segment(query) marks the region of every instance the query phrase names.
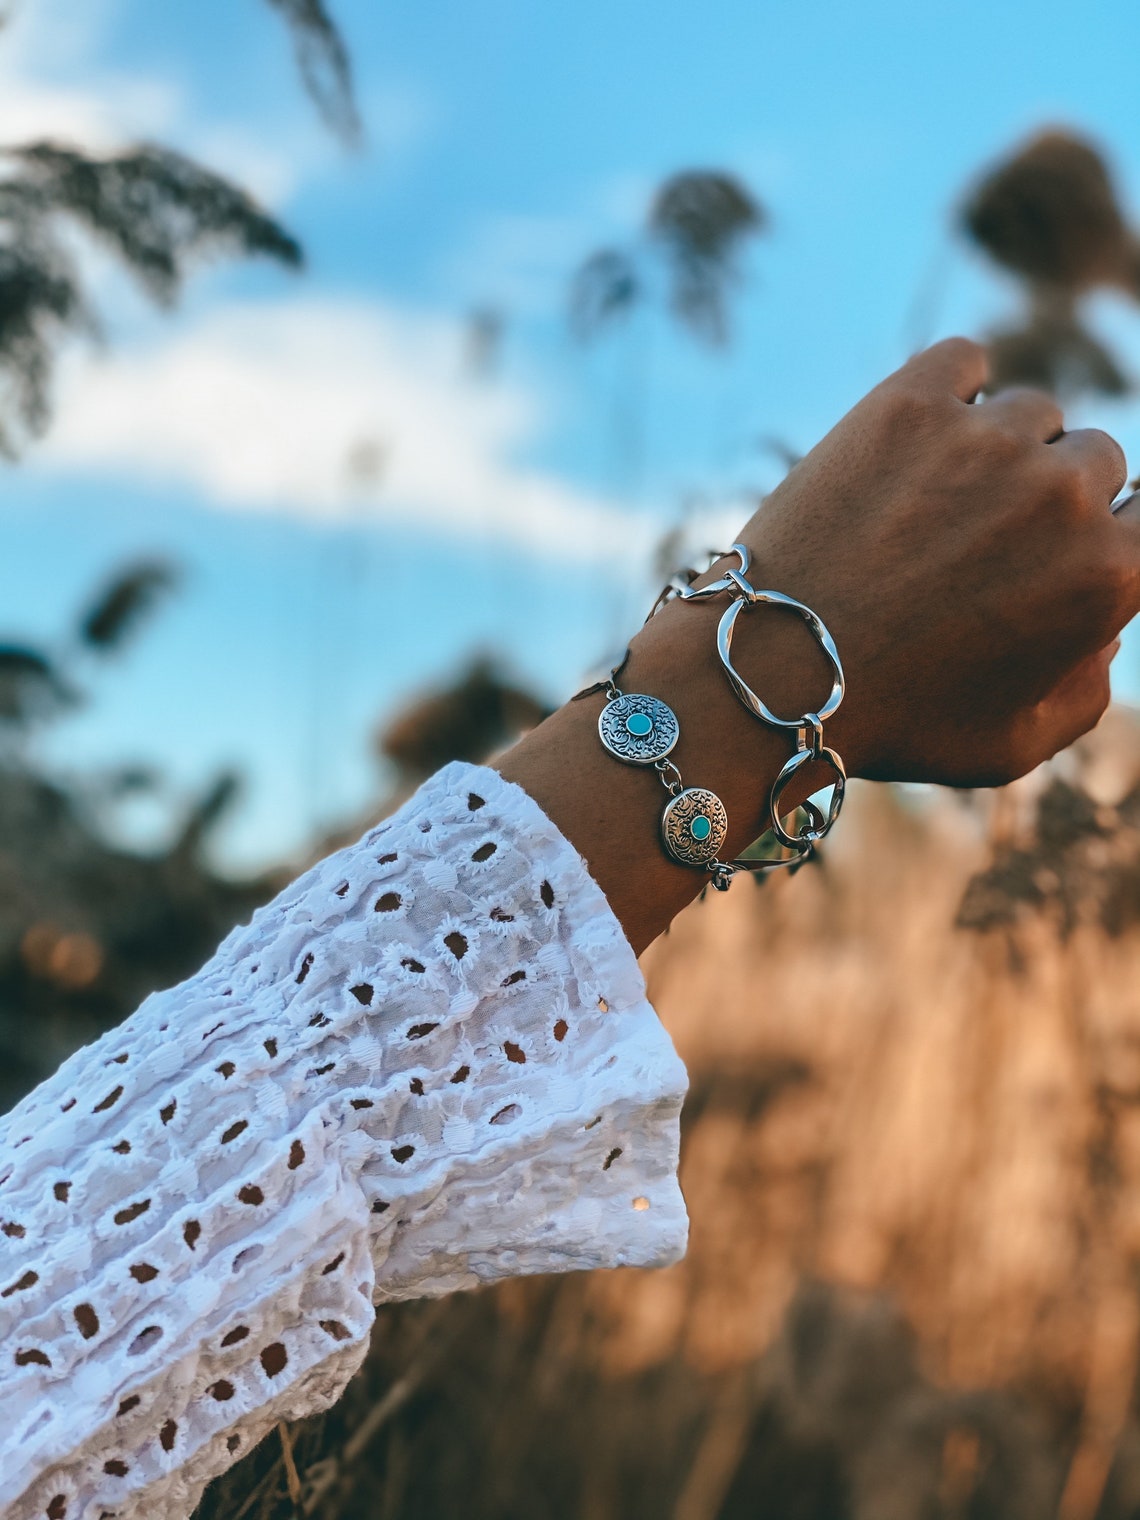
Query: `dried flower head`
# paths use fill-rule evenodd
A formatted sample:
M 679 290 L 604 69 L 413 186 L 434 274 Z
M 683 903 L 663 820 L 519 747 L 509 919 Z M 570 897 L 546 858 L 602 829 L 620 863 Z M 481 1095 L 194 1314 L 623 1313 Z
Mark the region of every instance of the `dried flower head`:
M 1089 393 L 1116 396 L 1127 394 L 1132 384 L 1104 344 L 1083 326 L 1069 307 L 1037 302 L 1024 325 L 995 332 L 987 340 L 991 371 L 990 388 L 995 391 L 1013 385 L 1031 385 L 1063 398 Z
M 619 319 L 628 315 L 640 299 L 641 282 L 633 260 L 626 252 L 615 248 L 603 248 L 590 255 L 577 270 L 571 282 L 569 298 L 569 318 L 572 331 L 583 341 L 589 340 Z
M 764 209 L 739 179 L 720 171 L 686 171 L 673 175 L 660 187 L 650 207 L 648 233 L 659 244 L 669 261 L 672 285 L 671 301 L 677 316 L 701 336 L 713 342 L 723 342 L 727 334 L 724 293 L 736 277 L 735 260 L 743 239 L 764 229 L 767 219 Z
M 1115 284 L 1136 292 L 1136 244 L 1127 227 L 1105 161 L 1094 146 L 1073 134 L 1056 130 L 1041 134 L 990 172 L 970 196 L 961 216 L 966 233 L 998 263 L 1031 281 L 1075 291 Z

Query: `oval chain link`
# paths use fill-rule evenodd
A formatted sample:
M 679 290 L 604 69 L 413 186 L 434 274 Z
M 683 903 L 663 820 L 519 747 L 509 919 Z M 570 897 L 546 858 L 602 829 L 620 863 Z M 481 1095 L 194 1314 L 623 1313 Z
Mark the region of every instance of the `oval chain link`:
M 811 608 L 784 593 L 753 588 L 748 578 L 752 558 L 746 545 L 735 543 L 731 550 L 741 563 L 707 586 L 693 589 L 700 572 L 691 569 L 673 577 L 654 603 L 650 617 L 671 600 L 702 601 L 727 592 L 731 601 L 719 621 L 717 636 L 718 654 L 732 690 L 746 710 L 765 726 L 794 734 L 796 748 L 772 784 L 767 798 L 770 829 L 779 844 L 791 854 L 781 858 L 752 860 L 743 856 L 727 863 L 716 861 L 709 867 L 715 889 L 724 890 L 737 869 L 761 873 L 785 867 L 796 869 L 810 857 L 817 843 L 827 835 L 840 814 L 846 790 L 846 771 L 840 755 L 824 743 L 823 722 L 837 711 L 845 692 L 845 680 L 838 651 L 827 627 Z M 763 702 L 734 667 L 731 654 L 733 633 L 741 612 L 760 606 L 771 606 L 792 610 L 803 620 L 828 661 L 832 672 L 832 688 L 826 702 L 817 710 L 791 719 L 780 718 Z M 787 788 L 801 768 L 812 763 L 825 764 L 835 776 L 826 813 L 810 798 L 799 807 L 804 819 L 796 833 L 784 827 L 780 805 Z M 711 555 L 710 565 L 728 554 Z

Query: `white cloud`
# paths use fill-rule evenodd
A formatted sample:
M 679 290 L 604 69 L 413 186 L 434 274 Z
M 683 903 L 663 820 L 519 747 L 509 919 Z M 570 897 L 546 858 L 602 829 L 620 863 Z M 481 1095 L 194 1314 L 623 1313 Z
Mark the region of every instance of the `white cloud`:
M 56 426 L 32 459 L 38 470 L 124 478 L 194 490 L 219 507 L 289 511 L 319 519 L 359 514 L 397 517 L 441 530 L 503 538 L 542 553 L 593 561 L 645 551 L 653 537 L 647 520 L 520 461 L 543 422 L 534 398 L 513 386 L 472 382 L 461 374 L 461 332 L 453 322 L 392 311 L 377 303 L 308 299 L 215 308 L 198 319 L 102 357 L 73 355 L 62 376 Z
M 289 511 L 314 517 L 369 513 L 413 518 L 438 528 L 501 537 L 540 551 L 591 560 L 645 546 L 652 535 L 642 523 L 616 506 L 520 462 L 542 423 L 533 399 L 520 388 L 467 382 L 461 374 L 462 335 L 455 325 L 432 317 L 402 315 L 380 304 L 311 300 L 222 308 L 176 326 L 143 324 L 144 338 L 102 355 L 72 353 L 60 378 L 56 426 L 29 463 L 43 472 L 111 476 L 191 489 L 220 507 Z M 179 84 L 115 70 L 102 61 L 104 30 L 117 0 L 91 0 L 77 12 L 70 0 L 37 0 L 19 7 L 0 37 L 0 145 L 48 135 L 105 151 L 145 136 L 171 142 L 240 179 L 272 204 L 281 202 L 313 159 L 336 149 L 307 116 L 308 138 L 256 145 L 240 127 L 197 120 Z M 419 93 L 390 86 L 369 91 L 365 112 L 388 150 L 418 141 L 433 125 L 432 103 Z M 566 225 L 537 229 L 523 220 L 498 230 L 496 255 L 507 249 L 528 280 L 548 269 L 566 243 Z M 98 284 L 111 277 L 95 259 L 88 276 Z

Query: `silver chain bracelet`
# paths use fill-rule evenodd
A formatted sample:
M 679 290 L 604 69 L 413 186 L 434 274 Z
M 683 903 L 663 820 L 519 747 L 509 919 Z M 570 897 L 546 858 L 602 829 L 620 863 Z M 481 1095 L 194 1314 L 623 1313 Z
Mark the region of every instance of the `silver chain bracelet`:
M 697 601 L 728 593 L 730 600 L 717 628 L 718 655 L 736 697 L 757 720 L 774 729 L 795 734 L 796 748 L 769 789 L 768 809 L 772 834 L 790 854 L 780 859 L 742 857 L 725 862 L 718 858 L 728 830 L 727 812 L 721 799 L 709 789 L 685 786 L 677 766 L 669 757 L 679 738 L 680 724 L 668 704 L 645 693 L 624 693 L 616 682 L 629 658 L 629 649 L 607 678 L 577 694 L 579 698 L 604 689 L 607 701 L 598 719 L 599 738 L 608 752 L 623 763 L 654 768 L 669 795 L 660 819 L 661 840 L 668 855 L 678 863 L 707 870 L 716 889 L 725 891 L 736 871 L 764 872 L 803 864 L 837 819 L 845 793 L 846 773 L 841 757 L 823 742 L 823 722 L 837 711 L 844 694 L 844 676 L 835 644 L 822 620 L 807 606 L 779 592 L 754 589 L 747 579 L 751 558 L 745 545 L 732 545 L 741 565 L 708 586 L 694 591 L 695 570 L 674 577 L 655 602 L 646 621 L 670 600 Z M 831 693 L 819 710 L 786 720 L 773 713 L 736 670 L 731 657 L 733 633 L 742 610 L 764 605 L 791 609 L 803 619 L 830 662 L 834 678 Z M 836 776 L 826 814 L 810 799 L 800 806 L 806 820 L 794 835 L 782 823 L 780 807 L 786 789 L 800 768 L 817 760 L 829 767 Z
M 706 587 L 694 590 L 690 582 L 697 577 L 692 571 L 674 579 L 659 597 L 650 616 L 669 600 L 700 601 L 725 593 L 731 598 L 719 622 L 717 632 L 717 653 L 734 694 L 751 715 L 768 727 L 794 735 L 796 748 L 771 785 L 767 802 L 771 831 L 782 846 L 793 852 L 788 858 L 755 863 L 740 859 L 732 863 L 735 868 L 768 869 L 802 864 L 833 826 L 840 813 L 846 791 L 846 769 L 839 754 L 823 742 L 823 723 L 837 711 L 845 694 L 845 680 L 838 650 L 826 625 L 810 607 L 781 592 L 755 589 L 747 579 L 751 561 L 747 546 L 735 542 L 730 552 L 739 557 L 740 565 Z M 831 665 L 832 686 L 827 700 L 817 710 L 788 719 L 778 717 L 752 689 L 736 669 L 731 658 L 733 634 L 741 612 L 763 605 L 791 610 L 801 618 Z M 782 799 L 793 778 L 803 767 L 816 761 L 826 765 L 835 777 L 826 814 L 810 798 L 801 805 L 806 820 L 796 834 L 788 832 L 782 822 Z

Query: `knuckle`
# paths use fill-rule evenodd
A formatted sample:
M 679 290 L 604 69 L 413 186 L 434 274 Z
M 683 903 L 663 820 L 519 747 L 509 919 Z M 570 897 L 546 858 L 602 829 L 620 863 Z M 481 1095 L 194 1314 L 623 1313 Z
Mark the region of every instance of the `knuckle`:
M 981 368 L 987 365 L 987 352 L 983 345 L 972 339 L 959 335 L 944 338 L 937 347 L 964 366 Z
M 1118 477 L 1118 487 L 1124 484 L 1128 474 L 1127 460 L 1122 446 L 1112 435 L 1100 429 L 1087 429 L 1089 440 L 1103 455 L 1113 474 Z

